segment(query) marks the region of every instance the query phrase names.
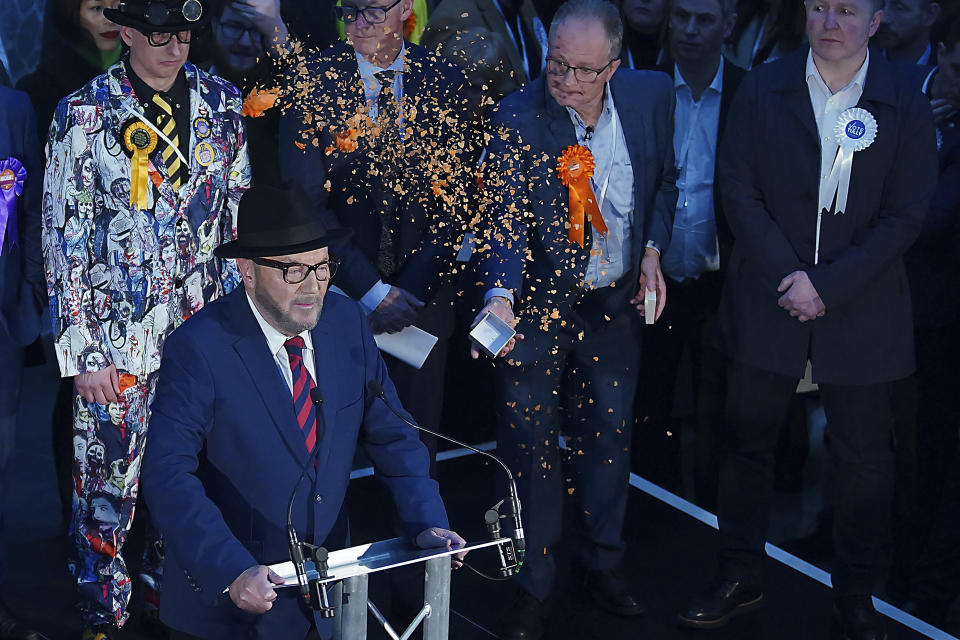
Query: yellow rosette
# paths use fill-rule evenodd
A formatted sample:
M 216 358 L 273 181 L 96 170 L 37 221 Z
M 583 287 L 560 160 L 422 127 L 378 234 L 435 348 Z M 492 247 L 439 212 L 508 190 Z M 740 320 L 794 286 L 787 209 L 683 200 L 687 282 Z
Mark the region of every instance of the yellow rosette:
M 130 204 L 140 210 L 147 209 L 147 193 L 149 186 L 149 174 L 148 167 L 150 154 L 154 152 L 158 143 L 158 136 L 154 131 L 141 121 L 136 121 L 126 127 L 124 134 L 124 143 L 127 151 L 132 153 L 131 166 Z
M 571 145 L 564 150 L 558 159 L 557 172 L 561 183 L 569 189 L 569 226 L 568 235 L 571 242 L 584 246 L 585 216 L 600 234 L 607 234 L 607 228 L 603 219 L 590 182 L 595 166 L 593 156 L 589 149 L 580 145 Z

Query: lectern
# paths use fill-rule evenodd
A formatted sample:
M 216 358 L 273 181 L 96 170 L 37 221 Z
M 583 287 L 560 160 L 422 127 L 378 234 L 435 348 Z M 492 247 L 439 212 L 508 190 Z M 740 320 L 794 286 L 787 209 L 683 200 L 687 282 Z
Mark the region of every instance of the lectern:
M 313 560 L 306 561 L 307 579 L 325 586 L 331 594 L 330 600 L 334 610 L 334 640 L 366 640 L 368 609 L 393 640 L 407 640 L 422 622 L 423 628 L 423 640 L 448 640 L 449 619 L 451 556 L 462 551 L 471 551 L 495 546 L 500 558 L 501 573 L 511 575 L 517 566 L 515 550 L 511 538 L 498 538 L 487 542 L 471 543 L 460 549 L 418 549 L 403 537 L 328 552 L 327 557 L 327 570 L 320 572 Z M 398 634 L 368 597 L 368 577 L 371 573 L 390 570 L 403 565 L 424 564 L 424 606 L 403 632 Z M 293 562 L 284 562 L 269 567 L 284 579 L 283 587 L 296 587 L 298 582 Z

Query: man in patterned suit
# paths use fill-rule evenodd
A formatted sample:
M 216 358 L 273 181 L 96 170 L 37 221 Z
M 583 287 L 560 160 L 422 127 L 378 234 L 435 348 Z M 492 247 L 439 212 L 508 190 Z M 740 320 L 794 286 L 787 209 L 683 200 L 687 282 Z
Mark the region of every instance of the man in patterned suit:
M 200 0 L 129 1 L 107 14 L 120 28 L 130 53 L 99 77 L 59 103 L 49 134 L 43 202 L 43 243 L 56 349 L 62 376 L 73 377 L 76 390 L 74 436 L 87 444 L 75 448 L 72 534 L 76 547 L 70 566 L 80 590 L 79 608 L 87 628 L 83 637 L 102 640 L 127 621 L 131 581 L 121 551 L 132 521 L 138 491 L 140 462 L 163 343 L 167 335 L 205 303 L 233 289 L 239 283 L 235 264 L 212 255 L 218 243 L 234 238 L 236 205 L 250 178 L 239 92 L 231 85 L 186 63 L 191 37 L 208 20 Z

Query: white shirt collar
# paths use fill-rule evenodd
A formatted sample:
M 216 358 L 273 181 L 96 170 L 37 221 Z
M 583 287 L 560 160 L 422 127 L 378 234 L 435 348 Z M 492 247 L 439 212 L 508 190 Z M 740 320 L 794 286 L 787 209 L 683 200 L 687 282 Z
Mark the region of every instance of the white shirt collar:
M 717 93 L 721 93 L 722 89 L 723 65 L 723 59 L 721 58 L 717 71 L 711 83 L 707 88 L 716 92 Z M 685 86 L 689 86 L 687 82 L 680 71 L 679 66 L 675 63 L 674 81 L 675 89 Z
M 263 317 L 248 293 L 246 295 L 250 307 L 267 341 L 270 353 L 276 356 L 281 350 L 285 350 L 284 344 L 290 337 L 280 332 L 267 322 Z M 312 338 L 309 330 L 305 330 L 298 335 L 303 338 L 305 344 L 305 348 L 313 351 Z
M 812 49 L 808 51 L 806 70 L 806 78 L 808 82 L 812 81 L 825 91 L 828 96 L 834 94 L 825 83 L 813 58 Z M 862 92 L 865 83 L 870 57 L 870 52 L 868 48 L 866 54 L 864 61 L 850 83 L 835 93 L 842 93 L 856 85 Z

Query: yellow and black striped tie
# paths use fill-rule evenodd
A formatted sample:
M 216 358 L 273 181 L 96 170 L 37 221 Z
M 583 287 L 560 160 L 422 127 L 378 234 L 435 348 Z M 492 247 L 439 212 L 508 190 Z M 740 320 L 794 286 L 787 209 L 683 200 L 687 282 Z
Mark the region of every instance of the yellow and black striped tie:
M 164 146 L 161 155 L 167 168 L 168 174 L 174 191 L 178 191 L 181 185 L 181 161 L 175 150 L 179 148 L 180 142 L 177 133 L 177 125 L 173 113 L 173 108 L 170 102 L 159 93 L 155 93 L 152 100 L 162 111 L 156 121 L 162 132 L 173 144 Z

